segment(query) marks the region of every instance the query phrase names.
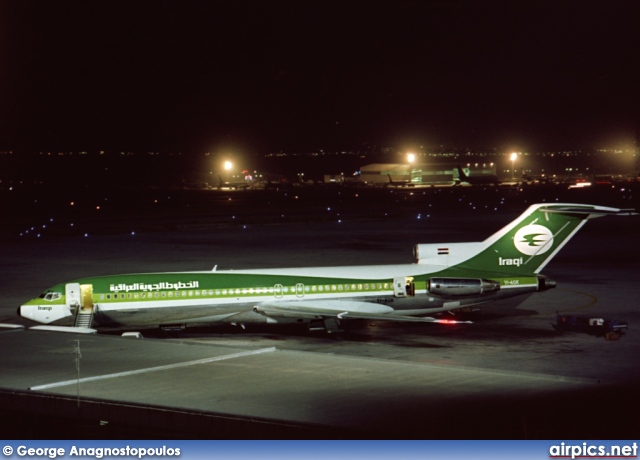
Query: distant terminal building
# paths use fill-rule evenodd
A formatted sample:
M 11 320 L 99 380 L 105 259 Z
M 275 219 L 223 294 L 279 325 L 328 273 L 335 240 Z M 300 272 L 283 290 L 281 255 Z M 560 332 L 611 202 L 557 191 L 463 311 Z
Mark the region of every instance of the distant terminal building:
M 482 177 L 496 174 L 496 168 L 494 164 L 475 165 L 459 164 L 387 164 L 376 163 L 360 167 L 360 181 L 369 185 L 382 186 L 387 184 L 396 185 L 411 185 L 415 186 L 428 185 L 451 185 L 460 182 L 459 165 L 467 176 L 474 177 Z

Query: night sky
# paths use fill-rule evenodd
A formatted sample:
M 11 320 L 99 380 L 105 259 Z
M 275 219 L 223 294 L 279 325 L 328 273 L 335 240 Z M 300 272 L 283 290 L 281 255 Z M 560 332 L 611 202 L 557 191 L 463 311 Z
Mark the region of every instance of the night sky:
M 362 149 L 378 145 L 443 145 L 456 148 L 513 147 L 536 149 L 586 147 L 605 142 L 632 142 L 636 138 L 640 57 L 640 1 L 600 1 L 146 1 L 66 1 L 0 0 L 0 149 L 117 149 L 207 152 L 227 148 L 254 151 L 333 149 Z

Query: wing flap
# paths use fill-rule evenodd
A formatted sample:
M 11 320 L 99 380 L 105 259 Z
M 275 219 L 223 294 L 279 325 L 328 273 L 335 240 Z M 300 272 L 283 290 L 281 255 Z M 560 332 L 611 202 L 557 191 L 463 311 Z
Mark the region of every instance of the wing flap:
M 341 312 L 347 311 L 351 313 L 374 314 L 385 314 L 392 313 L 394 309 L 386 305 L 367 302 L 348 300 L 293 300 L 289 301 L 272 301 L 261 304 L 258 309 L 272 309 L 284 312 L 287 311 L 307 311 L 322 315 L 334 315 Z
M 302 301 L 273 301 L 254 307 L 254 311 L 272 317 L 279 317 L 313 319 L 331 318 L 346 319 L 361 319 L 408 322 L 435 323 L 471 323 L 467 321 L 443 320 L 430 317 L 405 316 L 396 314 L 394 309 L 389 306 L 349 300 L 342 301 L 338 300 L 328 301 L 300 300 Z

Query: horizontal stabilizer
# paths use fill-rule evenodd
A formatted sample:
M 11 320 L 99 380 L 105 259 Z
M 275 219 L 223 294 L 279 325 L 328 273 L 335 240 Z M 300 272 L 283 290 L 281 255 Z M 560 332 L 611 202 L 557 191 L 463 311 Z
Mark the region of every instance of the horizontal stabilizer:
M 540 206 L 539 210 L 543 212 L 570 214 L 577 214 L 582 215 L 587 214 L 596 217 L 608 215 L 629 216 L 638 214 L 634 208 L 625 208 L 625 209 L 591 205 L 564 204 L 562 205 L 556 205 Z

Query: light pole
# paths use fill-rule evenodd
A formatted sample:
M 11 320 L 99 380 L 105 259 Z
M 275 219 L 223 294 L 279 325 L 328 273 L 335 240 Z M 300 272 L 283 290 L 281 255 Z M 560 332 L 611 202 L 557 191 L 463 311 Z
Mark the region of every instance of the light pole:
M 409 170 L 409 179 L 408 184 L 413 184 L 413 171 L 414 173 L 413 164 L 414 164 L 416 155 L 414 153 L 410 152 L 408 153 L 407 154 L 407 163 L 408 161 L 410 167 Z
M 512 164 L 511 172 L 512 172 L 511 176 L 512 182 L 514 179 L 514 175 L 515 161 L 517 158 L 518 154 L 515 152 L 513 152 L 510 157 Z

